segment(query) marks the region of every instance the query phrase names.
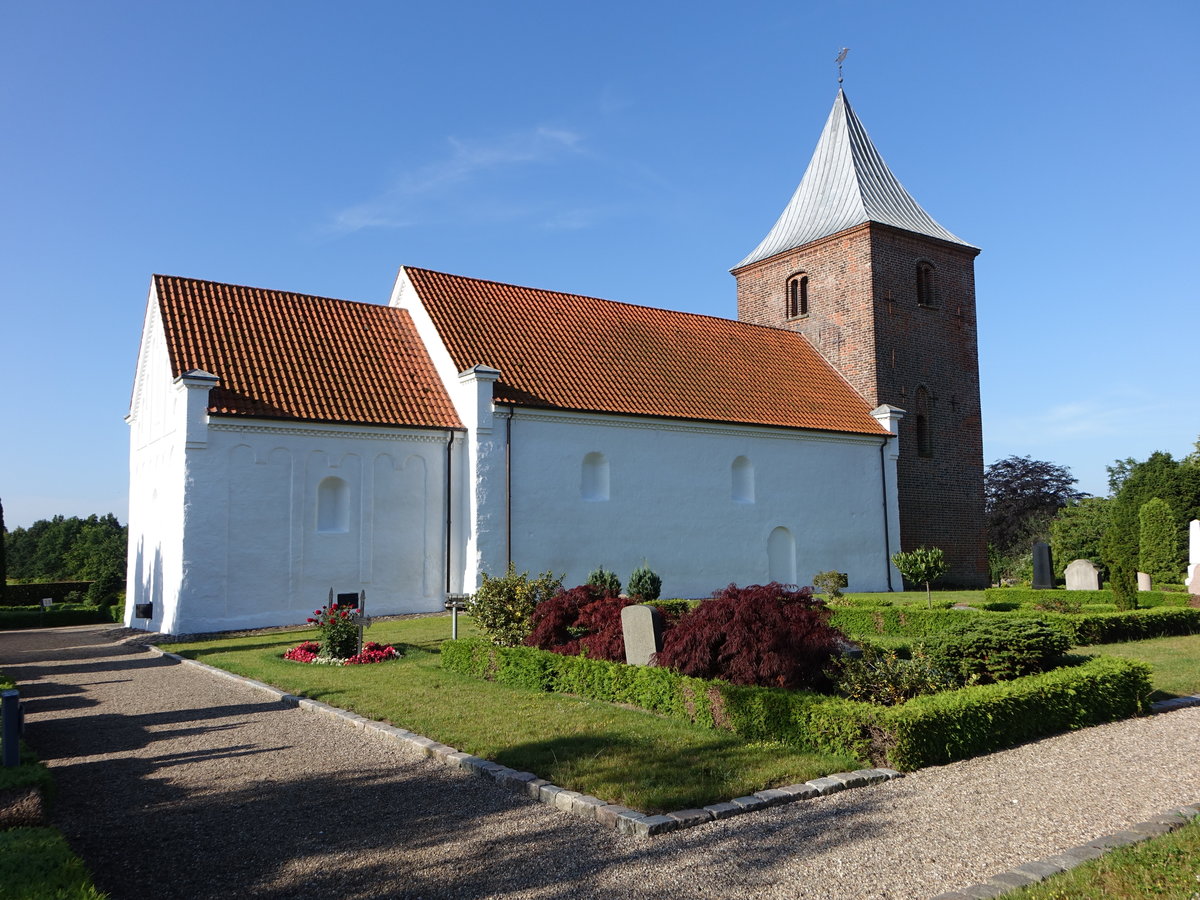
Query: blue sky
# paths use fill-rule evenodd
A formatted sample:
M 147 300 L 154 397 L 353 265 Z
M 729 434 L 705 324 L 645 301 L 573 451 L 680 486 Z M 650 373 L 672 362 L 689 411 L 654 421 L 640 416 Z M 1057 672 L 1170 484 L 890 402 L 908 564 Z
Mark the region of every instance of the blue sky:
M 1199 182 L 1196 176 L 1199 4 L 1015 3 L 922 2 L 562 3 L 61 2 L 7 3 L 0 12 L 0 165 L 4 214 L 0 219 L 1 495 L 9 528 L 55 514 L 126 513 L 128 399 L 150 275 L 157 272 L 383 303 L 400 264 L 713 315 L 735 316 L 734 281 L 727 271 L 761 240 L 797 185 L 836 94 L 836 50 L 847 45 L 846 94 L 891 168 L 935 220 L 983 250 L 976 268 L 986 461 L 1019 453 L 1069 466 L 1087 492 L 1104 493 L 1107 463 L 1160 450 L 1184 455 L 1200 433 L 1197 397 Z

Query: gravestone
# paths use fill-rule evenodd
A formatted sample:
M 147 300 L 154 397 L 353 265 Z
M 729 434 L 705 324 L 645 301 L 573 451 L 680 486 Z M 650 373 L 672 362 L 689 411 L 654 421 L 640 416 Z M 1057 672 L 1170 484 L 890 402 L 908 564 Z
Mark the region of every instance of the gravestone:
M 1037 589 L 1054 589 L 1054 579 L 1050 548 L 1046 542 L 1038 541 L 1033 544 L 1033 577 L 1032 588 Z
M 1185 582 L 1191 593 L 1200 595 L 1200 519 L 1194 519 L 1189 524 L 1189 539 L 1188 576 Z
M 1094 591 L 1100 589 L 1100 575 L 1098 567 L 1088 559 L 1076 559 L 1067 566 L 1065 572 L 1067 590 L 1085 590 Z
M 626 662 L 632 665 L 649 665 L 653 655 L 661 649 L 662 614 L 656 607 L 640 604 L 628 606 L 622 609 L 621 619 L 624 638 Z
M 1138 591 L 1149 591 L 1153 590 L 1153 585 L 1151 576 L 1149 574 L 1142 572 L 1137 572 L 1137 579 Z

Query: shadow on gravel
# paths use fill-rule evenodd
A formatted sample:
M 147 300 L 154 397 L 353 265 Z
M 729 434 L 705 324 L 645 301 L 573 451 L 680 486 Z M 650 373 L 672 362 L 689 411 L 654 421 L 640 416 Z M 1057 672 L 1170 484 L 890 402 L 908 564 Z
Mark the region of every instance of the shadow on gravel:
M 839 796 L 841 802 L 804 801 L 645 841 L 627 838 L 513 794 L 488 781 L 424 760 L 406 761 L 378 750 L 381 740 L 272 701 L 202 705 L 184 689 L 176 698 L 185 707 L 138 714 L 61 712 L 29 722 L 29 742 L 52 766 L 58 787 L 52 818 L 113 900 L 230 898 L 428 898 L 537 897 L 542 900 L 647 896 L 653 880 L 673 898 L 752 897 L 789 893 L 779 862 L 835 849 L 846 859 L 870 860 L 870 839 L 892 824 L 869 788 Z M 51 682 L 53 667 L 46 664 L 43 700 L 74 698 L 74 688 Z M 130 660 L 114 652 L 75 671 L 98 671 Z M 701 766 L 698 760 L 672 760 L 674 766 Z M 142 670 L 136 679 L 154 679 L 154 672 Z
M 755 896 L 779 891 L 778 863 L 785 858 L 814 855 L 834 848 L 869 859 L 867 816 L 877 811 L 869 800 L 832 810 L 810 801 L 647 841 L 619 837 L 606 830 L 520 799 L 478 778 L 430 779 L 419 765 L 394 772 L 340 772 L 317 777 L 279 779 L 224 791 L 181 794 L 153 778 L 132 809 L 122 813 L 89 811 L 100 819 L 89 828 L 63 826 L 111 897 L 220 898 L 238 896 L 262 898 L 487 898 L 517 895 L 549 898 L 645 896 L 639 872 L 656 871 L 669 878 L 672 898 Z M 113 784 L 123 773 L 98 765 L 91 775 Z
M 239 729 L 243 723 L 202 724 L 207 720 L 225 719 L 231 717 L 249 717 L 280 710 L 281 704 L 269 703 L 240 704 L 169 711 L 138 715 L 103 713 L 94 715 L 62 716 L 51 719 L 35 719 L 27 723 L 26 739 L 43 760 L 49 760 L 127 752 L 145 747 L 156 741 Z M 41 703 L 31 706 L 31 712 L 43 712 Z M 192 727 L 166 728 L 162 726 L 188 724 Z

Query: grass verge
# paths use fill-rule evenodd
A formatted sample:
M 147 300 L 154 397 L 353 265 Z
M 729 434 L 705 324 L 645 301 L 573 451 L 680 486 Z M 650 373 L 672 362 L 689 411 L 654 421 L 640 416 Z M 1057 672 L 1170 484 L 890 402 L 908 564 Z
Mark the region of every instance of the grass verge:
M 1121 657 L 1146 662 L 1153 667 L 1152 682 L 1155 691 L 1152 700 L 1166 699 L 1171 697 L 1200 694 L 1200 635 L 1187 635 L 1090 646 L 1079 649 L 1075 652 Z
M 694 807 L 741 796 L 766 787 L 802 782 L 828 773 L 861 767 L 864 763 L 848 756 L 805 753 L 774 742 L 748 742 L 735 735 L 597 701 L 538 692 L 478 680 L 441 669 L 436 648 L 449 636 L 450 622 L 444 617 L 376 622 L 369 631 L 369 639 L 406 646 L 403 660 L 353 668 L 312 666 L 281 660 L 283 650 L 313 636 L 311 630 L 251 635 L 169 646 L 173 652 L 407 729 L 518 770 L 530 771 L 556 784 L 650 813 Z M 460 619 L 460 636 L 475 634 L 468 621 Z
M 103 900 L 107 896 L 95 887 L 83 863 L 70 849 L 62 835 L 56 829 L 47 827 L 21 827 L 0 831 L 0 900 Z
M 1132 846 L 1115 849 L 1068 872 L 1054 876 L 1039 884 L 1004 894 L 1004 900 L 1140 900 L 1151 897 L 1163 900 L 1194 900 L 1200 893 L 1200 819 L 1195 819 L 1176 831 Z

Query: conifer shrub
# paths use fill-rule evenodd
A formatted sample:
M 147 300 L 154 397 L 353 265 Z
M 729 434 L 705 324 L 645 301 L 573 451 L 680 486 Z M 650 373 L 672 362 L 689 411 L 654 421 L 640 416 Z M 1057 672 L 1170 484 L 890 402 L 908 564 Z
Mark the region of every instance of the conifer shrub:
M 1179 526 L 1170 505 L 1166 501 L 1156 497 L 1143 504 L 1139 510 L 1139 569 L 1149 574 L 1154 584 L 1178 580 L 1183 567 L 1183 557 Z
M 638 598 L 640 602 L 646 603 L 657 600 L 661 594 L 662 579 L 649 568 L 647 564 L 643 564 L 634 570 L 628 581 L 628 594 Z
M 607 596 L 617 597 L 621 592 L 621 583 L 617 575 L 601 566 L 591 572 L 586 580 L 585 585 L 596 587 L 604 591 Z
M 657 655 L 656 664 L 674 669 L 687 676 L 707 679 L 718 678 L 737 684 L 789 688 L 827 689 L 829 682 L 824 670 L 846 640 L 829 622 L 830 612 L 823 602 L 813 598 L 811 588 L 803 587 L 793 591 L 780 583 L 739 588 L 733 584 L 680 617 L 679 621 L 663 634 L 663 648 Z
M 929 640 L 924 647 L 932 664 L 955 677 L 963 684 L 987 684 L 1048 671 L 1062 664 L 1063 656 L 1071 642 L 1066 633 L 1041 619 L 1020 617 L 988 618 L 965 622 Z
M 617 662 L 625 662 L 625 652 L 620 610 L 636 601 L 607 594 L 604 589 L 593 585 L 582 585 L 559 593 L 537 605 L 531 617 L 532 630 L 523 643 L 528 646 L 570 656 L 582 654 L 591 659 L 600 659 Z

